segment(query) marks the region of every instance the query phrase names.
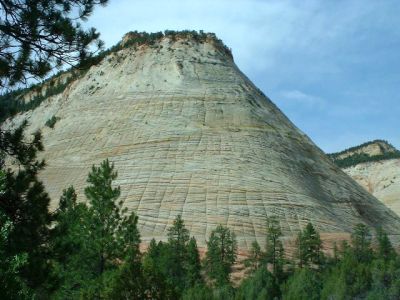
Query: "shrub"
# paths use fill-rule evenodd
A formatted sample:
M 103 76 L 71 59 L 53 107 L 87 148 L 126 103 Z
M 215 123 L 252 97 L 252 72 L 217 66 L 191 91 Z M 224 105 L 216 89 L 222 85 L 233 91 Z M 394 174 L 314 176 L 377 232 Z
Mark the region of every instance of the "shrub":
M 46 121 L 45 125 L 50 128 L 53 129 L 56 123 L 59 119 L 58 117 L 54 116 L 51 117 L 51 118 Z

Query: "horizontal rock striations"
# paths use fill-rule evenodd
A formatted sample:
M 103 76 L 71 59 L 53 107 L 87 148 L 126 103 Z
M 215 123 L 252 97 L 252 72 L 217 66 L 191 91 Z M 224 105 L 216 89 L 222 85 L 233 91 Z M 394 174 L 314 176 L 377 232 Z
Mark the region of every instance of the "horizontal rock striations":
M 292 124 L 272 102 L 262 94 L 236 66 L 228 52 L 218 44 L 212 36 L 199 41 L 190 37 L 174 38 L 166 36 L 151 44 L 134 44 L 107 56 L 61 94 L 47 99 L 36 109 L 17 116 L 5 126 L 12 126 L 27 118 L 30 123 L 29 131 L 41 129 L 43 133 L 47 168 L 40 174 L 53 200 L 52 205 L 55 209 L 62 190 L 71 184 L 77 188 L 80 199 L 84 201 L 83 190 L 90 167 L 107 158 L 114 162 L 119 174 L 116 184 L 121 186 L 121 197 L 128 208 L 138 213 L 141 232 L 144 242 L 154 238 L 163 240 L 176 215 L 181 214 L 188 228 L 202 247 L 212 230 L 219 224 L 227 225 L 236 233 L 240 248 L 247 249 L 255 238 L 264 245 L 267 217 L 277 216 L 285 236 L 293 236 L 310 221 L 324 234 L 347 234 L 356 223 L 362 222 L 372 226 L 382 226 L 392 235 L 400 232 L 399 218 L 332 163 L 329 158 Z M 53 116 L 59 118 L 53 129 L 45 126 L 46 121 Z
M 399 151 L 391 145 L 385 141 L 377 140 L 352 148 L 346 151 L 340 152 L 342 156 L 345 152 L 349 158 L 356 153 L 360 155 L 367 154 L 369 157 L 366 162 L 356 163 L 351 166 L 342 169 L 368 191 L 399 215 L 400 215 L 400 159 L 395 157 L 399 157 Z
M 400 159 L 391 159 L 393 160 L 388 160 L 364 163 L 344 169 L 344 171 L 359 183 L 363 187 L 396 213 L 400 216 Z

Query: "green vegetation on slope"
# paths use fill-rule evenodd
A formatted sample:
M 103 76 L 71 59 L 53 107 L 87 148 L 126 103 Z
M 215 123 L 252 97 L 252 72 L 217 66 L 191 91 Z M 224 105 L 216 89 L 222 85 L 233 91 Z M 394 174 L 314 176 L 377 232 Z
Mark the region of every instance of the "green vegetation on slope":
M 391 144 L 386 141 L 382 140 L 376 140 L 367 142 L 357 146 L 349 148 L 339 152 L 335 153 L 327 154 L 332 159 L 335 164 L 341 168 L 345 168 L 349 167 L 354 166 L 361 163 L 386 160 L 400 158 L 400 151 L 396 150 Z M 383 154 L 377 155 L 370 155 L 366 153 L 354 153 L 344 158 L 340 158 L 341 155 L 354 152 L 373 144 L 380 144 L 382 143 L 387 144 L 389 148 L 393 149 L 393 151 L 386 151 L 381 147 Z
M 385 144 L 390 148 L 395 149 L 395 147 L 387 141 L 386 140 L 382 140 L 376 139 L 378 140 L 375 140 L 363 143 L 359 145 L 348 148 L 339 152 L 333 153 L 329 155 L 332 155 L 337 156 L 348 153 L 349 152 L 354 152 L 361 149 L 366 147 L 370 145 L 377 144 Z M 383 152 L 385 150 L 381 148 Z
M 75 70 L 70 70 L 71 75 L 66 79 L 64 83 L 54 83 L 58 77 L 66 72 L 61 72 L 51 78 L 45 82 L 39 85 L 34 85 L 28 88 L 20 89 L 5 94 L 0 96 L 0 123 L 8 118 L 13 116 L 19 113 L 28 111 L 33 110 L 39 106 L 44 100 L 52 96 L 59 94 L 63 92 L 67 86 L 78 78 L 83 74 L 83 71 Z M 36 94 L 29 101 L 25 102 L 23 96 L 30 92 Z M 42 88 L 45 83 L 48 83 L 48 87 L 46 88 L 46 92 L 42 92 Z

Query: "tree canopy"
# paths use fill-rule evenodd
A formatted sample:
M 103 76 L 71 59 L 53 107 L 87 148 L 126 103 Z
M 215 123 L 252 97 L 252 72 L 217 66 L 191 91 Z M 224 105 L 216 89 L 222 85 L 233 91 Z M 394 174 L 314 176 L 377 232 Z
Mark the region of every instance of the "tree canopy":
M 97 48 L 101 47 L 102 43 L 99 39 L 99 34 L 93 27 L 87 30 L 83 29 L 79 21 L 84 20 L 90 15 L 96 5 L 105 5 L 108 0 L 0 0 L 0 89 L 12 87 L 19 83 L 26 84 L 30 78 L 38 79 L 43 78 L 55 67 L 60 67 L 64 64 L 73 65 L 83 62 L 92 56 L 93 52 L 90 47 L 95 41 Z
M 302 232 L 299 233 L 297 238 L 298 252 L 299 266 L 301 267 L 306 266 L 317 265 L 321 264 L 323 256 L 322 249 L 322 242 L 319 234 L 311 223 L 308 223 Z
M 129 295 L 129 298 L 140 299 L 143 289 L 142 278 L 141 257 L 139 249 L 140 235 L 137 226 L 137 216 L 133 213 L 128 213 L 126 209 L 122 208 L 122 202 L 117 200 L 120 194 L 120 187 L 114 187 L 113 182 L 117 177 L 113 164 L 106 160 L 98 166 L 93 166 L 87 180 L 88 185 L 84 190 L 89 203 L 89 207 L 85 204 L 76 202 L 76 194 L 72 187 L 65 190 L 60 200 L 59 208 L 55 219 L 57 224 L 53 230 L 52 251 L 59 284 L 57 297 L 74 298 L 80 296 L 91 298 L 102 298 L 112 294 L 114 299 L 119 295 Z M 136 278 L 131 277 L 134 273 Z
M 207 243 L 208 250 L 206 256 L 206 262 L 209 276 L 215 280 L 216 285 L 224 285 L 229 283 L 230 274 L 232 270 L 232 267 L 236 260 L 237 254 L 237 243 L 235 235 L 229 228 L 220 225 L 214 230 L 213 230 Z

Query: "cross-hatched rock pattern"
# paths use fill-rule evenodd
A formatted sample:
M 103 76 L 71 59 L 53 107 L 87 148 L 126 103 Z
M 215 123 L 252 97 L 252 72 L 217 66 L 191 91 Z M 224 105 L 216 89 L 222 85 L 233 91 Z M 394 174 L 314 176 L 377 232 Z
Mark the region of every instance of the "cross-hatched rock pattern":
M 119 175 L 115 183 L 121 186 L 121 197 L 127 207 L 138 214 L 142 241 L 147 242 L 152 238 L 165 239 L 168 229 L 177 215 L 181 214 L 191 234 L 195 236 L 200 246 L 204 246 L 212 230 L 220 223 L 235 231 L 240 249 L 248 249 L 254 239 L 264 245 L 267 217 L 278 216 L 285 237 L 293 236 L 310 221 L 324 234 L 348 233 L 356 223 L 362 222 L 374 226 L 382 226 L 392 236 L 400 231 L 399 218 L 332 163 L 318 147 L 286 118 L 281 111 L 242 74 L 229 55 L 220 50 L 211 39 L 205 42 L 198 42 L 189 38 L 175 40 L 164 38 L 153 45 L 127 48 L 111 54 L 90 69 L 84 77 L 76 81 L 61 94 L 48 99 L 33 111 L 15 117 L 7 126 L 12 126 L 27 118 L 30 123 L 29 131 L 42 130 L 44 138 L 46 168 L 40 175 L 52 199 L 52 209 L 56 208 L 61 191 L 71 184 L 75 186 L 81 200 L 85 200 L 83 192 L 90 167 L 107 158 L 114 162 Z M 54 115 L 59 118 L 53 129 L 45 127 L 45 121 Z
M 349 175 L 368 191 L 376 197 L 391 209 L 398 215 L 400 215 L 400 159 L 392 159 L 373 162 L 367 162 L 343 169 Z

